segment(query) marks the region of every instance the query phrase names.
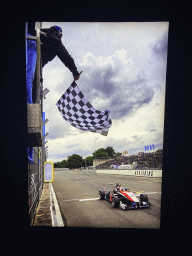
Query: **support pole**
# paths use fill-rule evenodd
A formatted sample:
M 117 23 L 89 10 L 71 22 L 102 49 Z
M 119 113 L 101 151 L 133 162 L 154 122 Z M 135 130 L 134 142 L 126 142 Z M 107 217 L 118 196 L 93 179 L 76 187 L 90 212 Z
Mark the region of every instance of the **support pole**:
M 36 22 L 36 27 L 37 35 L 36 33 L 37 39 L 37 53 L 36 70 L 36 103 L 39 103 L 40 105 L 40 76 L 41 70 L 40 72 L 41 66 L 41 57 L 40 40 L 40 36 L 41 22 Z

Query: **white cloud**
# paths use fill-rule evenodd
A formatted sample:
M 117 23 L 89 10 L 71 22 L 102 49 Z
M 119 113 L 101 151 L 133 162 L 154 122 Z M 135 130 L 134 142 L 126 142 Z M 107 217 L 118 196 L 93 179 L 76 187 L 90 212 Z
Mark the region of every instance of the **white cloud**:
M 107 24 L 85 24 L 65 23 L 64 25 L 59 24 L 65 32 L 63 42 L 69 52 L 74 59 L 79 72 L 83 70 L 81 77 L 77 82 L 84 95 L 96 109 L 101 110 L 107 109 L 111 110 L 110 116 L 113 122 L 107 137 L 94 133 L 82 131 L 73 127 L 63 119 L 55 104 L 73 81 L 73 77 L 71 73 L 57 57 L 51 62 L 46 65 L 43 70 L 44 86 L 50 90 L 44 101 L 44 109 L 46 116 L 50 121 L 46 124 L 46 132 L 50 132 L 47 138 L 49 149 L 49 160 L 60 161 L 75 153 L 83 157 L 91 154 L 97 149 L 102 147 L 113 146 L 115 150 L 121 152 L 126 149 L 131 153 L 136 153 L 143 150 L 145 145 L 154 144 L 162 148 L 163 142 L 163 132 L 165 89 L 166 67 L 165 49 L 166 39 L 164 35 L 167 30 L 167 24 L 135 24 L 129 25 L 118 23 L 114 29 L 109 29 Z M 157 57 L 162 54 L 161 60 Z M 158 31 L 161 26 L 161 32 Z

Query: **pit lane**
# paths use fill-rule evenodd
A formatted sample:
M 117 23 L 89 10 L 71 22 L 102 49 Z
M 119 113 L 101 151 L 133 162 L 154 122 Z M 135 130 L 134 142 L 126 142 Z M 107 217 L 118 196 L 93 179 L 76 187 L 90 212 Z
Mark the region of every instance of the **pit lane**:
M 161 183 L 162 179 L 160 178 L 139 177 L 114 174 L 115 175 L 108 174 L 86 173 L 79 171 L 64 170 L 66 171 L 55 171 L 54 177 L 53 188 L 57 197 L 61 212 L 65 222 L 65 226 L 70 227 L 91 227 L 114 228 L 153 228 L 157 229 L 160 228 L 161 189 Z M 148 197 L 152 207 L 149 209 L 134 210 L 124 211 L 120 208 L 114 209 L 110 203 L 104 200 L 98 200 L 98 191 L 103 188 L 104 183 L 107 191 L 115 187 L 116 182 L 121 184 L 122 187 L 126 187 L 132 190 L 137 194 L 144 193 L 148 194 Z

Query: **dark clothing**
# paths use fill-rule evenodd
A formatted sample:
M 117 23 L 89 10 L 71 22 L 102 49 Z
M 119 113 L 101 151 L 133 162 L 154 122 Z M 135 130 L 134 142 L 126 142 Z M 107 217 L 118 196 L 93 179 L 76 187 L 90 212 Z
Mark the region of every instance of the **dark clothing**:
M 58 37 L 53 30 L 49 28 L 50 29 L 41 29 L 42 34 L 41 32 L 40 39 L 42 44 L 41 45 L 41 50 L 42 64 L 43 68 L 48 62 L 53 60 L 55 58 L 56 54 L 59 58 L 70 71 L 72 72 L 73 76 L 79 76 L 79 73 L 73 59 L 66 49 L 62 43 L 61 38 Z

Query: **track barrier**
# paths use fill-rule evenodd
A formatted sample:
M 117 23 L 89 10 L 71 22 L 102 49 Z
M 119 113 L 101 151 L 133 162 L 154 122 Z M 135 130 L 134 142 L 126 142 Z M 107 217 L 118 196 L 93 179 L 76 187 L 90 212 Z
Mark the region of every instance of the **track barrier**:
M 156 178 L 157 177 L 162 177 L 162 170 L 140 170 L 136 169 L 128 170 L 121 170 L 105 169 L 107 170 L 103 169 L 104 170 L 100 169 L 101 170 L 96 170 L 96 173 L 100 173 L 113 174 L 128 175 L 133 176 L 137 176 L 152 177 Z

